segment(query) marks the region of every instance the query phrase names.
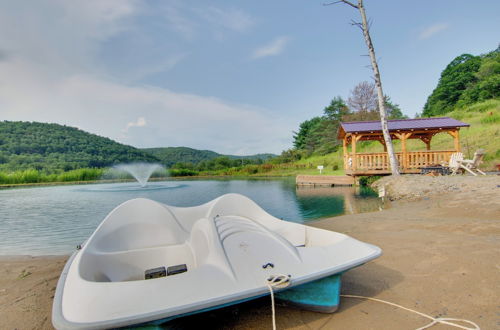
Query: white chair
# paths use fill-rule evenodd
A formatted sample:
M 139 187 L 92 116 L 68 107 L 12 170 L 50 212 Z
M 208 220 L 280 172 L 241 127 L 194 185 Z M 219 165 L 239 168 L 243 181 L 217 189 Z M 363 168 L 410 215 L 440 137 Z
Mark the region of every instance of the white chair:
M 461 152 L 457 152 L 452 154 L 449 161 L 448 166 L 449 167 L 451 171 L 451 175 L 456 175 L 460 169 L 460 165 L 459 161 L 462 161 L 463 159 L 463 155 Z
M 474 156 L 472 160 L 468 160 L 460 159 L 462 160 L 457 160 L 459 167 L 467 171 L 475 176 L 479 173 L 483 175 L 487 175 L 484 172 L 479 169 L 479 165 L 480 165 L 484 157 L 485 153 L 484 149 L 478 149 L 474 154 Z

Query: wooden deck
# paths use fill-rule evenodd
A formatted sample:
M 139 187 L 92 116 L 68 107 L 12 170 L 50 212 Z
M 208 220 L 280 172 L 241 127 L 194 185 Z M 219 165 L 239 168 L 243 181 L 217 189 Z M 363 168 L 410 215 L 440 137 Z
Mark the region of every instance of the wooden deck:
M 383 152 L 381 153 L 357 153 L 352 156 L 348 155 L 344 157 L 344 167 L 346 174 L 352 176 L 375 175 L 380 175 L 391 174 L 389 162 L 387 153 Z M 414 173 L 420 173 L 421 168 L 433 165 L 438 165 L 444 162 L 447 163 L 449 160 L 451 155 L 457 151 L 452 150 L 445 150 L 441 151 L 429 151 L 403 152 L 395 153 L 400 166 L 400 172 L 405 174 Z
M 323 175 L 297 175 L 296 180 L 296 185 L 303 186 L 339 186 L 354 185 L 355 181 L 352 176 L 345 176 Z

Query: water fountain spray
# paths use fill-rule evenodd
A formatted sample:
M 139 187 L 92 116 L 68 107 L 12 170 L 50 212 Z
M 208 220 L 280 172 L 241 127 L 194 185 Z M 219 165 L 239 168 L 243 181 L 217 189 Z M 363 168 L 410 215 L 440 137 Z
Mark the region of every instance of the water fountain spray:
M 156 171 L 163 168 L 163 166 L 159 164 L 151 163 L 130 163 L 128 164 L 120 164 L 113 167 L 115 169 L 127 172 L 133 176 L 143 188 L 147 186 L 147 183 L 152 174 Z

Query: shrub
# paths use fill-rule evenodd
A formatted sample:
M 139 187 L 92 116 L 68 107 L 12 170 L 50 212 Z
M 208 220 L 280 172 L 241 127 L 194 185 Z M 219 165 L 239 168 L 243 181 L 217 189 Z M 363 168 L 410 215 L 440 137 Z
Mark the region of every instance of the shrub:
M 381 176 L 361 176 L 359 179 L 359 184 L 362 186 L 368 186 L 372 184 L 374 182 L 381 178 Z
M 189 169 L 172 169 L 169 171 L 170 176 L 174 177 L 185 176 L 195 176 L 199 174 L 197 171 Z

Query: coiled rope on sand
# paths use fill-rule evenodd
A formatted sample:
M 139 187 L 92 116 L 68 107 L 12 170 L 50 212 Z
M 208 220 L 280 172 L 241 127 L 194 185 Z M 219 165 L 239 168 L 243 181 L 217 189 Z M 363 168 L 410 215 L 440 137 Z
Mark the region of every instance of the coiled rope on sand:
M 427 329 L 437 324 L 444 324 L 458 328 L 466 330 L 480 330 L 480 327 L 475 323 L 469 320 L 464 319 L 450 318 L 435 318 L 431 316 L 409 308 L 387 301 L 380 299 L 362 296 L 354 295 L 339 295 L 342 297 L 347 298 L 362 299 L 369 300 L 390 305 L 419 315 L 426 318 L 430 319 L 431 321 L 430 323 L 422 327 L 418 328 L 414 330 L 422 330 Z M 474 327 L 467 327 L 450 321 L 461 322 L 466 323 L 471 325 Z
M 475 323 L 469 320 L 453 318 L 444 318 L 440 317 L 436 318 L 424 313 L 384 300 L 375 298 L 356 295 L 344 295 L 339 295 L 344 298 L 363 299 L 377 302 L 385 304 L 405 310 L 416 314 L 431 320 L 431 322 L 424 326 L 414 329 L 417 330 L 422 330 L 427 329 L 437 324 L 443 324 L 465 330 L 480 330 L 480 327 Z M 279 289 L 288 287 L 290 284 L 290 275 L 284 275 L 273 275 L 266 279 L 266 284 L 271 294 L 272 316 L 272 320 L 273 330 L 276 330 L 275 310 L 274 293 L 274 288 Z M 455 322 L 462 322 L 468 324 L 473 327 L 464 326 Z

